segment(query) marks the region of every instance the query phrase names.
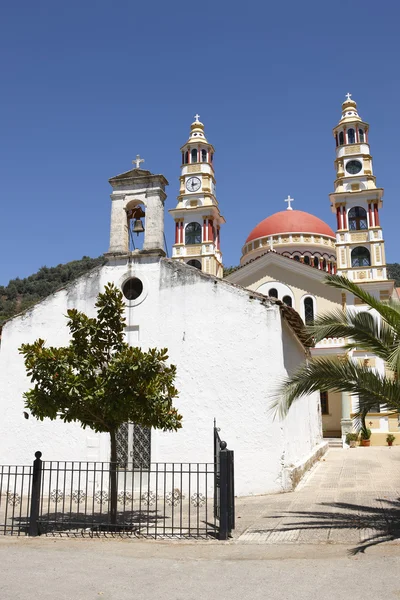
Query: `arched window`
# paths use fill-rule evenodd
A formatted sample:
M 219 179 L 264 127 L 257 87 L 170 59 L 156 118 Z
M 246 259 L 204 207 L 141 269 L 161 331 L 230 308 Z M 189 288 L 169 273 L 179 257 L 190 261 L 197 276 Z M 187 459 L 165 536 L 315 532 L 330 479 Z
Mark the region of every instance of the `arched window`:
M 308 297 L 304 299 L 304 311 L 305 323 L 307 324 L 311 324 L 314 320 L 314 302 L 312 298 Z
M 289 296 L 287 295 L 283 297 L 283 304 L 284 302 L 287 306 L 292 307 L 292 298 Z
M 319 267 L 319 259 L 316 255 L 313 260 L 314 267 L 317 268 Z
M 309 265 L 310 263 L 310 257 L 306 255 L 305 257 L 304 255 L 304 264 L 305 264 Z
M 196 268 L 200 270 L 202 269 L 202 267 L 200 261 L 194 259 L 187 261 L 187 264 Z
M 274 298 L 278 299 L 278 293 L 276 288 L 271 288 L 268 292 L 268 296 Z
M 192 149 L 191 154 L 191 161 L 192 163 L 196 163 L 197 162 L 197 158 L 198 154 L 197 149 Z
M 202 162 L 207 162 L 207 150 L 203 149 L 201 151 Z
M 343 145 L 344 143 L 344 134 L 342 130 L 339 134 L 339 145 Z
M 184 163 L 187 164 L 188 164 L 189 160 L 189 155 L 188 151 L 185 152 L 185 156 Z
M 351 128 L 347 130 L 348 140 L 348 144 L 354 144 L 355 142 L 355 130 Z
M 363 143 L 364 141 L 364 131 L 361 129 L 358 130 L 359 135 L 359 139 L 360 143 Z
M 211 158 L 210 156 L 211 163 L 213 163 L 214 154 L 212 152 L 211 154 Z
M 326 259 L 323 259 L 322 265 L 322 269 L 325 270 L 326 270 L 326 264 L 327 266 Z
M 200 224 L 195 222 L 187 224 L 185 231 L 185 244 L 202 244 L 202 229 Z
M 349 230 L 366 230 L 368 227 L 367 218 L 367 214 L 365 209 L 361 207 L 354 207 L 348 212 Z
M 293 260 L 300 261 L 300 256 L 299 255 L 295 255 L 293 258 L 295 259 Z
M 370 266 L 371 262 L 370 261 L 370 253 L 368 249 L 364 247 L 360 246 L 353 249 L 351 253 L 351 257 L 352 267 L 357 267 Z

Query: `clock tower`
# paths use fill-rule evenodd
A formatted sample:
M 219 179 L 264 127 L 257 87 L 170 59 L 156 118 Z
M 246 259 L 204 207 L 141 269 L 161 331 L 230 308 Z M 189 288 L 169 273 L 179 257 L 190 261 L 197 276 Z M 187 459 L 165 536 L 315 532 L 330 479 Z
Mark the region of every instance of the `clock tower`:
M 169 210 L 175 221 L 175 242 L 173 246 L 172 258 L 182 261 L 207 273 L 219 277 L 223 277 L 222 255 L 220 248 L 220 227 L 225 221 L 220 212 L 216 196 L 216 186 L 214 168 L 214 147 L 207 141 L 204 131 L 204 127 L 197 114 L 191 126 L 189 138 L 185 145 L 181 148 L 182 160 L 178 201 L 175 209 Z
M 333 129 L 336 145 L 336 158 L 335 162 L 336 178 L 334 185 L 335 191 L 330 195 L 331 207 L 337 218 L 337 274 L 344 275 L 358 284 L 378 282 L 387 282 L 387 274 L 383 234 L 380 222 L 380 211 L 382 207 L 383 189 L 376 186 L 376 179 L 374 175 L 368 137 L 369 127 L 358 114 L 356 103 L 348 93 L 342 105 L 342 116 L 337 126 Z M 381 290 L 382 297 L 387 297 L 389 291 Z

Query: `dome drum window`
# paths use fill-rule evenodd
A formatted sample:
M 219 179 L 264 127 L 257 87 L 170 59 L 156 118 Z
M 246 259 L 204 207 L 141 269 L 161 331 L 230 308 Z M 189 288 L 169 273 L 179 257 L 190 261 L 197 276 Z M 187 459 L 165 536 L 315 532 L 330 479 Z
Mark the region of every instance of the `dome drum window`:
M 278 299 L 278 292 L 276 288 L 271 288 L 270 290 L 269 288 L 268 295 L 269 297 Z

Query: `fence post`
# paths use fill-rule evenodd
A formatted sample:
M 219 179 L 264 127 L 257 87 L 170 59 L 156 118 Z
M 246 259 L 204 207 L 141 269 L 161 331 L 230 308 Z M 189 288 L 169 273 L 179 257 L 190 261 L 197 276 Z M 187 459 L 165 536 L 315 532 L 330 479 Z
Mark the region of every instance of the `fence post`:
M 227 443 L 221 440 L 220 445 L 219 461 L 220 467 L 220 490 L 219 524 L 219 540 L 227 540 L 229 535 L 228 487 L 228 458 Z
M 29 520 L 29 525 L 28 536 L 35 536 L 39 535 L 38 521 L 39 515 L 41 486 L 42 462 L 41 458 L 42 454 L 39 450 L 35 454 L 36 458 L 33 463 L 33 475 L 32 479 L 31 502 Z

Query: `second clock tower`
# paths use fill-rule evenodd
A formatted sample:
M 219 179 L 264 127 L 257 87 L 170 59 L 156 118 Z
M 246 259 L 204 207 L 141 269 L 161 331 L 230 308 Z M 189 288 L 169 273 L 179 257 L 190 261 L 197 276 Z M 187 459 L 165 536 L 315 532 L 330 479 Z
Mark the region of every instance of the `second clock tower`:
M 175 219 L 175 242 L 173 246 L 173 258 L 184 262 L 205 272 L 222 278 L 223 274 L 222 257 L 220 246 L 220 227 L 225 221 L 220 212 L 215 193 L 214 148 L 208 142 L 205 136 L 203 123 L 199 122 L 199 115 L 196 115 L 191 127 L 189 139 L 181 149 L 182 159 L 179 196 L 176 208 L 169 211 Z

